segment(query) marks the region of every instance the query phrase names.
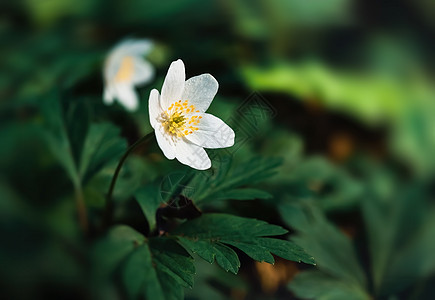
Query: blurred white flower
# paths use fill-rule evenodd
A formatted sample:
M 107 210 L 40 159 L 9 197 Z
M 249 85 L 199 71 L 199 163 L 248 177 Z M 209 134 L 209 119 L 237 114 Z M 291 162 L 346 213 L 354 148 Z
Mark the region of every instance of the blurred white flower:
M 141 85 L 147 83 L 153 79 L 154 75 L 154 68 L 149 62 L 143 59 L 143 56 L 149 53 L 154 44 L 148 39 L 129 39 L 120 43 L 113 48 L 106 59 L 103 72 L 105 84 L 103 97 L 104 103 L 110 105 L 116 98 L 128 111 L 136 111 L 139 105 L 138 95 L 134 89 L 135 86 Z
M 211 167 L 211 162 L 204 148 L 223 148 L 233 146 L 235 135 L 233 130 L 219 118 L 205 112 L 210 105 L 218 89 L 218 83 L 214 77 L 209 74 L 204 74 L 185 80 L 185 68 L 182 60 L 177 60 L 171 64 L 162 87 L 161 96 L 156 88 L 151 91 L 149 99 L 149 106 L 150 122 L 155 131 L 157 141 L 165 156 L 169 159 L 177 158 L 179 162 L 199 170 L 204 170 Z

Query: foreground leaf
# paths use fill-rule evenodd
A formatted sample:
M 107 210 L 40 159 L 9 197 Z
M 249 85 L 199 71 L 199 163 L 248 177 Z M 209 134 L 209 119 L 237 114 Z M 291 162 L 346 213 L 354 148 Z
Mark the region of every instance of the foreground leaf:
M 184 247 L 197 254 L 207 261 L 211 263 L 216 260 L 219 265 L 226 270 L 236 274 L 240 266 L 240 263 L 236 253 L 226 245 L 231 245 L 239 249 L 255 260 L 260 261 L 264 261 L 273 264 L 274 260 L 272 253 L 282 257 L 286 259 L 313 264 L 314 262 L 313 258 L 307 254 L 297 245 L 289 241 L 264 237 L 284 234 L 288 231 L 279 226 L 272 225 L 260 220 L 244 218 L 225 214 L 206 214 L 198 218 L 183 223 L 173 234 L 178 235 L 178 240 Z
M 112 274 L 118 270 L 122 270 L 122 279 L 127 292 L 131 299 L 135 299 L 139 298 L 143 295 L 147 299 L 182 299 L 184 292 L 183 288 L 187 287 L 192 288 L 195 269 L 191 256 L 178 244 L 173 240 L 163 237 L 154 238 L 148 239 L 138 232 L 128 226 L 120 225 L 111 230 L 107 238 L 96 246 L 96 253 L 99 263 L 98 272 L 102 272 L 101 268 L 106 270 L 106 275 Z

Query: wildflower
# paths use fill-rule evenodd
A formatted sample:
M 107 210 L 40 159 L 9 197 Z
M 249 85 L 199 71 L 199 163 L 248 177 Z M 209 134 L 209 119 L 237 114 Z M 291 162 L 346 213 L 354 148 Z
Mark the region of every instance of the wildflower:
M 161 96 L 156 88 L 151 91 L 149 99 L 149 106 L 150 122 L 155 131 L 156 138 L 160 148 L 168 159 L 176 159 L 181 163 L 202 171 L 211 167 L 211 162 L 204 148 L 225 148 L 233 145 L 235 135 L 233 130 L 219 118 L 205 112 L 210 105 L 218 89 L 218 83 L 214 77 L 209 74 L 204 74 L 193 77 L 185 81 L 185 68 L 182 60 L 178 60 L 171 63 L 161 90 Z
M 154 69 L 150 63 L 142 58 L 149 53 L 153 45 L 152 42 L 146 39 L 130 39 L 122 42 L 113 49 L 108 56 L 105 62 L 103 75 L 105 83 L 103 102 L 108 105 L 112 104 L 115 98 L 129 111 L 136 111 L 139 105 L 138 95 L 133 87 L 150 82 L 154 76 Z

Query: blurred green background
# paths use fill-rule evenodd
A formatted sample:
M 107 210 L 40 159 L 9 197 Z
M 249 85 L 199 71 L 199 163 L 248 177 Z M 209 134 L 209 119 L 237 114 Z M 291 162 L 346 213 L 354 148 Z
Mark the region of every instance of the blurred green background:
M 0 7 L 0 169 L 0 228 L 2 239 L 0 250 L 0 294 L 3 299 L 123 299 L 123 291 L 94 275 L 93 238 L 83 238 L 78 225 L 74 199 L 79 193 L 84 197 L 91 221 L 98 218 L 116 160 L 129 145 L 151 130 L 148 119 L 148 96 L 152 88 L 160 89 L 170 61 L 183 59 L 188 77 L 204 73 L 211 73 L 220 83 L 218 94 L 209 110 L 236 129 L 236 144 L 230 152 L 234 164 L 250 167 L 250 157 L 282 158 L 277 174 L 262 181 L 262 188 L 273 196 L 249 201 L 232 200 L 203 207 L 204 210 L 219 211 L 266 220 L 289 228 L 295 241 L 317 260 L 316 268 L 278 260 L 274 267 L 241 257 L 242 267 L 237 277 L 206 263 L 198 263 L 194 289 L 186 291 L 187 299 L 435 299 L 435 212 L 434 208 L 435 152 L 435 2 L 428 0 L 377 1 L 373 0 L 224 0 L 216 1 L 182 0 L 153 1 L 139 0 L 23 0 L 1 2 Z M 142 103 L 138 112 L 128 113 L 118 104 L 107 107 L 102 104 L 102 66 L 108 51 L 118 42 L 127 37 L 152 39 L 156 46 L 147 58 L 157 69 L 155 81 L 138 89 Z M 175 161 L 167 161 L 154 142 L 130 158 L 115 193 L 118 205 L 117 221 L 140 226 L 141 212 L 131 196 L 149 181 L 159 185 L 168 173 L 188 170 Z M 247 104 L 256 109 L 248 113 L 243 109 Z

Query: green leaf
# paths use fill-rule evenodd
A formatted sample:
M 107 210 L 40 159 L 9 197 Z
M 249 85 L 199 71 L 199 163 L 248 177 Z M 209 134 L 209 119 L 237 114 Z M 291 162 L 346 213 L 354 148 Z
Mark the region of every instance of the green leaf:
M 302 262 L 302 261 L 311 264 L 315 264 L 315 261 L 312 256 L 308 256 L 304 249 L 297 245 L 291 241 L 286 240 L 265 238 L 259 239 L 259 244 L 266 249 L 268 249 L 274 254 L 285 259 L 293 261 Z
M 156 268 L 168 274 L 181 285 L 185 287 L 192 288 L 193 286 L 195 270 L 192 257 L 187 253 L 185 249 L 172 239 L 165 238 L 159 237 L 161 238 L 154 238 L 150 239 L 150 246 Z
M 193 287 L 193 277 L 195 270 L 192 259 L 187 252 L 174 241 L 164 238 L 150 239 L 149 244 L 145 244 L 139 247 L 131 254 L 126 263 L 124 268 L 123 277 L 128 293 L 132 299 L 136 299 L 141 295 L 145 295 L 146 299 L 183 299 L 183 291 L 182 287 Z
M 366 285 L 366 278 L 359 262 L 353 246 L 351 240 L 338 230 L 335 226 L 328 222 L 320 210 L 308 204 L 281 204 L 279 210 L 283 219 L 292 227 L 297 230 L 297 234 L 291 238 L 295 242 L 316 258 L 316 263 L 321 271 L 323 271 L 347 282 L 357 285 L 364 289 Z
M 382 200 L 377 197 L 370 197 L 363 202 L 363 215 L 368 235 L 369 247 L 371 258 L 371 271 L 373 275 L 374 288 L 377 295 L 387 295 L 399 292 L 435 272 L 435 258 L 433 254 L 435 250 L 435 243 L 433 238 L 435 234 L 435 207 L 424 200 L 428 199 L 419 186 L 415 188 L 403 187 L 397 195 L 391 195 L 391 198 Z
M 236 275 L 232 272 L 228 272 L 223 269 L 217 264 L 211 264 L 205 260 L 199 259 L 194 256 L 195 260 L 196 274 L 194 290 L 185 290 L 186 295 L 186 299 L 203 299 L 206 294 L 208 299 L 219 300 L 224 300 L 228 299 L 228 295 L 227 291 L 231 291 L 233 293 L 248 293 L 249 289 L 249 284 L 245 281 L 248 279 Z
M 264 199 L 268 199 L 273 197 L 270 193 L 261 190 L 250 188 L 244 188 L 242 189 L 235 189 L 222 191 L 217 193 L 213 195 L 213 199 L 216 200 L 226 200 L 228 199 L 239 200 Z
M 113 194 L 114 200 L 118 202 L 121 202 L 128 199 L 133 196 L 140 187 L 144 185 L 144 183 L 148 183 L 150 179 L 155 176 L 150 171 L 150 167 L 143 158 L 137 155 L 130 155 L 126 160 L 123 165 L 118 178 Z M 106 190 L 108 187 L 109 182 L 112 178 L 112 176 L 115 169 L 115 164 L 108 164 L 107 168 L 103 169 L 99 174 L 101 177 L 106 179 Z
M 272 176 L 277 173 L 277 169 L 282 163 L 282 159 L 278 158 L 268 158 L 256 157 L 240 165 L 232 172 L 230 177 L 224 182 L 220 188 L 225 188 L 245 185 L 246 184 L 252 184 L 268 179 Z
M 120 157 L 126 149 L 126 140 L 119 138 L 120 130 L 112 124 L 106 123 L 102 123 L 100 124 L 94 124 L 90 127 L 85 140 L 79 166 L 79 172 L 81 179 L 82 177 L 85 182 L 98 172 L 108 163 Z
M 161 285 L 156 271 L 152 263 L 152 259 L 150 250 L 147 245 L 137 248 L 129 257 L 124 267 L 123 278 L 126 288 L 131 299 L 138 299 L 141 295 L 145 294 L 147 299 L 165 299 L 164 294 L 164 290 Z
M 169 203 L 171 199 L 178 195 L 182 194 L 190 199 L 190 191 L 187 185 L 192 178 L 195 173 L 188 173 L 188 174 L 181 172 L 176 172 L 168 175 L 164 178 L 162 182 L 160 187 L 162 200 L 163 203 Z
M 372 298 L 369 295 L 357 285 L 342 281 L 318 271 L 307 271 L 299 273 L 289 284 L 289 287 L 294 294 L 298 297 L 305 299 L 328 300 L 368 300 Z
M 45 129 L 44 136 L 48 146 L 52 154 L 64 169 L 75 186 L 80 185 L 80 178 L 76 166 L 76 162 L 74 159 L 73 150 L 68 135 L 64 119 L 63 112 L 60 105 L 59 94 L 53 93 L 41 102 L 41 112 L 44 119 L 43 125 Z
M 94 247 L 94 256 L 98 267 L 94 270 L 100 275 L 97 277 L 104 276 L 110 276 L 121 263 L 121 262 L 125 260 L 128 255 L 134 251 L 136 245 L 142 245 L 145 241 L 145 237 L 130 227 L 124 225 L 120 225 L 110 230 L 105 239 L 98 242 Z
M 156 212 L 161 203 L 160 196 L 160 191 L 156 186 L 152 185 L 146 185 L 135 192 L 135 197 L 141 208 L 147 220 L 149 225 L 150 231 L 154 231 L 156 224 Z
M 284 220 L 298 232 L 292 239 L 315 257 L 319 271 L 305 271 L 297 275 L 288 287 L 298 296 L 305 299 L 319 299 L 323 300 L 348 299 L 360 300 L 371 299 L 366 288 L 366 278 L 359 262 L 351 241 L 333 225 L 327 221 L 321 211 L 308 203 L 298 203 L 280 205 L 280 210 Z
M 182 299 L 184 292 L 183 287 L 192 287 L 195 270 L 192 257 L 176 241 L 163 237 L 159 237 L 148 239 L 138 232 L 127 226 L 121 225 L 112 229 L 104 240 L 97 244 L 94 251 L 97 264 L 95 268 L 97 273 L 109 276 L 118 270 L 122 272 L 122 278 L 127 292 L 130 299 L 136 299 L 143 295 L 147 299 Z
M 200 207 L 205 204 L 215 201 L 234 199 L 238 200 L 267 199 L 272 197 L 270 194 L 259 189 L 245 187 L 269 178 L 277 172 L 276 168 L 281 165 L 282 160 L 277 158 L 265 158 L 257 157 L 237 165 L 232 165 L 232 161 L 230 157 L 223 157 L 214 165 L 212 171 L 192 171 L 178 182 L 178 186 L 185 187 L 181 194 L 187 194 L 190 199 L 194 200 L 195 204 Z
M 180 236 L 178 240 L 182 246 L 197 254 L 202 258 L 208 262 L 212 264 L 215 260 L 226 272 L 230 271 L 236 275 L 240 266 L 240 262 L 238 257 L 236 253 L 232 249 L 225 245 L 221 243 L 208 240 L 193 240 Z
M 79 118 L 74 117 L 82 112 L 78 108 L 86 109 L 82 106 L 72 105 L 63 109 L 57 94 L 42 101 L 41 106 L 41 110 L 44 120 L 45 136 L 47 143 L 52 153 L 63 167 L 73 182 L 75 186 L 83 185 L 105 166 L 117 158 L 126 150 L 126 141 L 119 136 L 120 130 L 116 127 L 108 123 L 94 124 L 90 125 L 89 130 L 87 123 L 83 125 Z M 67 113 L 72 114 L 73 121 L 67 122 Z M 76 127 L 84 131 L 78 131 Z
M 346 209 L 355 206 L 364 190 L 362 184 L 354 179 L 342 169 L 323 158 L 314 156 L 300 161 L 296 165 L 292 165 L 288 172 L 283 172 L 282 179 L 283 184 L 285 184 L 286 192 L 293 197 L 300 198 L 310 198 L 315 197 L 323 210 L 328 211 L 334 211 Z
M 255 260 L 274 263 L 273 253 L 284 258 L 314 264 L 313 258 L 305 253 L 302 249 L 293 243 L 283 240 L 268 238 L 263 237 L 285 234 L 287 231 L 280 226 L 272 225 L 260 220 L 239 217 L 223 214 L 205 214 L 198 218 L 186 222 L 179 226 L 173 234 L 178 236 L 179 243 L 191 251 L 196 253 L 210 263 L 215 259 L 220 266 L 226 270 L 236 273 L 240 265 L 239 259 L 236 259 L 235 252 L 230 250 L 226 245 L 231 245 L 238 248 Z

